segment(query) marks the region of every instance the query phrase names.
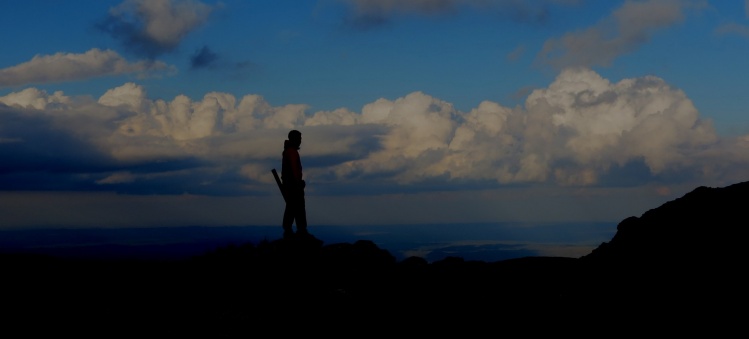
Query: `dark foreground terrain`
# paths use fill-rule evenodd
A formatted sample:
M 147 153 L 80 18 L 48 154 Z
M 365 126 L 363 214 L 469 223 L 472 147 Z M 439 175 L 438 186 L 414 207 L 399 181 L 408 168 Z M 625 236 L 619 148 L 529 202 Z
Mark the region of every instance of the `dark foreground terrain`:
M 746 212 L 749 182 L 721 188 L 700 187 L 682 197 L 619 223 L 615 237 L 582 258 L 530 257 L 493 262 L 467 261 L 454 256 L 430 263 L 416 256 L 400 261 L 368 239 L 349 243 L 326 244 L 315 238 L 286 239 L 226 247 L 184 260 L 175 261 L 68 259 L 51 256 L 7 253 L 0 255 L 2 304 L 1 324 L 5 338 L 60 336 L 200 338 L 291 336 L 299 334 L 322 337 L 428 335 L 471 337 L 504 336 L 570 335 L 588 337 L 619 337 L 625 335 L 740 335 L 746 331 L 747 257 L 743 231 L 747 226 Z

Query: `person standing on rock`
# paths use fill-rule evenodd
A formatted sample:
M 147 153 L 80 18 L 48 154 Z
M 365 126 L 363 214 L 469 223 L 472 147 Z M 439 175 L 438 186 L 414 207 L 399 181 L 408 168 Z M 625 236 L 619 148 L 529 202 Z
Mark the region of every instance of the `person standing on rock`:
M 282 171 L 281 176 L 283 187 L 283 194 L 286 201 L 286 205 L 283 217 L 283 222 L 284 238 L 290 238 L 295 234 L 293 230 L 293 224 L 296 223 L 296 235 L 305 236 L 309 236 L 307 228 L 307 222 L 304 191 L 306 183 L 303 177 L 301 159 L 298 151 L 302 141 L 302 136 L 300 131 L 296 130 L 291 130 L 288 134 L 288 139 L 284 143 L 284 150 L 282 153 Z

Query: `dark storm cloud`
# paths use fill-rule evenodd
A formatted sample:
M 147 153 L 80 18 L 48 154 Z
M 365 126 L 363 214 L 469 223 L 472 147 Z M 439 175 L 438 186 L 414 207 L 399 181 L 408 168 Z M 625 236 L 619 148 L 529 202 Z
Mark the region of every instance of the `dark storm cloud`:
M 467 8 L 478 10 L 503 18 L 519 22 L 527 22 L 534 23 L 545 22 L 549 16 L 549 8 L 556 5 L 565 6 L 577 5 L 581 2 L 577 0 L 549 0 L 532 2 L 512 0 L 404 0 L 400 1 L 378 0 L 341 0 L 347 7 L 347 13 L 344 20 L 347 25 L 360 29 L 368 29 L 386 24 L 396 17 L 404 15 L 414 15 L 427 16 L 448 15 L 456 13 L 462 9 Z
M 210 6 L 197 1 L 169 0 L 128 0 L 110 9 L 109 16 L 94 26 L 121 42 L 124 48 L 137 55 L 150 58 L 175 50 L 187 34 L 201 26 L 206 22 L 213 8 Z
M 190 58 L 191 69 L 208 68 L 214 66 L 219 58 L 219 56 L 209 48 L 206 46 L 204 46 L 196 51 Z
M 166 192 L 175 194 L 190 193 L 216 194 L 216 190 L 227 190 L 229 195 L 237 190 L 237 178 L 229 178 L 212 173 L 209 163 L 190 156 L 180 156 L 124 161 L 116 159 L 85 136 L 84 127 L 66 126 L 73 118 L 51 116 L 39 111 L 8 106 L 0 103 L 0 191 L 115 191 L 132 194 L 153 194 Z M 228 184 L 204 185 L 208 181 L 219 182 L 227 180 Z
M 55 127 L 54 121 L 43 116 L 19 110 L 0 104 L 0 134 L 2 138 L 0 142 L 0 190 L 69 190 L 73 188 L 87 190 L 92 187 L 89 175 L 114 169 L 115 167 L 110 158 L 90 144 L 77 138 L 72 134 Z
M 225 166 L 217 167 L 213 164 L 191 158 L 189 159 L 176 159 L 165 163 L 159 162 L 150 162 L 140 164 L 130 172 L 127 168 L 123 168 L 132 180 L 124 180 L 120 182 L 104 183 L 105 178 L 96 182 L 100 184 L 99 190 L 111 191 L 123 194 L 143 195 L 166 194 L 177 195 L 186 194 L 212 196 L 239 196 L 254 195 L 253 191 L 248 192 L 244 187 L 247 183 L 247 179 L 238 175 L 238 169 L 231 170 Z M 116 173 L 108 173 L 110 178 L 116 177 Z M 173 166 L 173 170 L 166 169 Z
M 176 44 L 164 44 L 156 41 L 144 34 L 136 23 L 124 22 L 110 17 L 108 19 L 96 24 L 97 28 L 110 35 L 121 43 L 124 48 L 130 52 L 136 55 L 149 58 L 154 58 L 165 53 L 172 51 L 176 46 Z
M 101 170 L 109 166 L 107 157 L 90 144 L 75 137 L 66 131 L 55 128 L 53 122 L 43 116 L 30 114 L 11 108 L 0 103 L 0 136 L 0 159 L 4 159 L 0 164 L 0 174 L 6 174 L 24 171 L 47 172 L 76 172 L 84 168 Z

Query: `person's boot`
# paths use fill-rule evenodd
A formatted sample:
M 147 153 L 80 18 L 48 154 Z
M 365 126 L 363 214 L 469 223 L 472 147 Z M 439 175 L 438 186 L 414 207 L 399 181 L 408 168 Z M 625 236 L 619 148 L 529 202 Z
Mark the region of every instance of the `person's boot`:
M 285 228 L 284 227 L 283 238 L 285 239 L 289 239 L 295 236 L 293 230 Z
M 308 238 L 306 237 L 311 237 L 311 235 L 307 230 L 306 228 L 298 228 L 297 232 L 296 234 L 301 237 Z

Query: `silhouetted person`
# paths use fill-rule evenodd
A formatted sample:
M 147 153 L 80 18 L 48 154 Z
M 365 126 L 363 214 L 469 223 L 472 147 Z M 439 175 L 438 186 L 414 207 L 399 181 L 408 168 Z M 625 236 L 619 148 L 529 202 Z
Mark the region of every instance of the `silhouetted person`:
M 283 191 L 286 203 L 283 220 L 284 239 L 295 235 L 292 226 L 295 222 L 297 230 L 296 235 L 308 235 L 304 190 L 307 183 L 303 179 L 302 166 L 299 151 L 302 140 L 301 132 L 297 130 L 293 130 L 288 133 L 288 139 L 284 143 L 284 150 L 282 153 L 282 171 L 281 176 L 283 187 Z

